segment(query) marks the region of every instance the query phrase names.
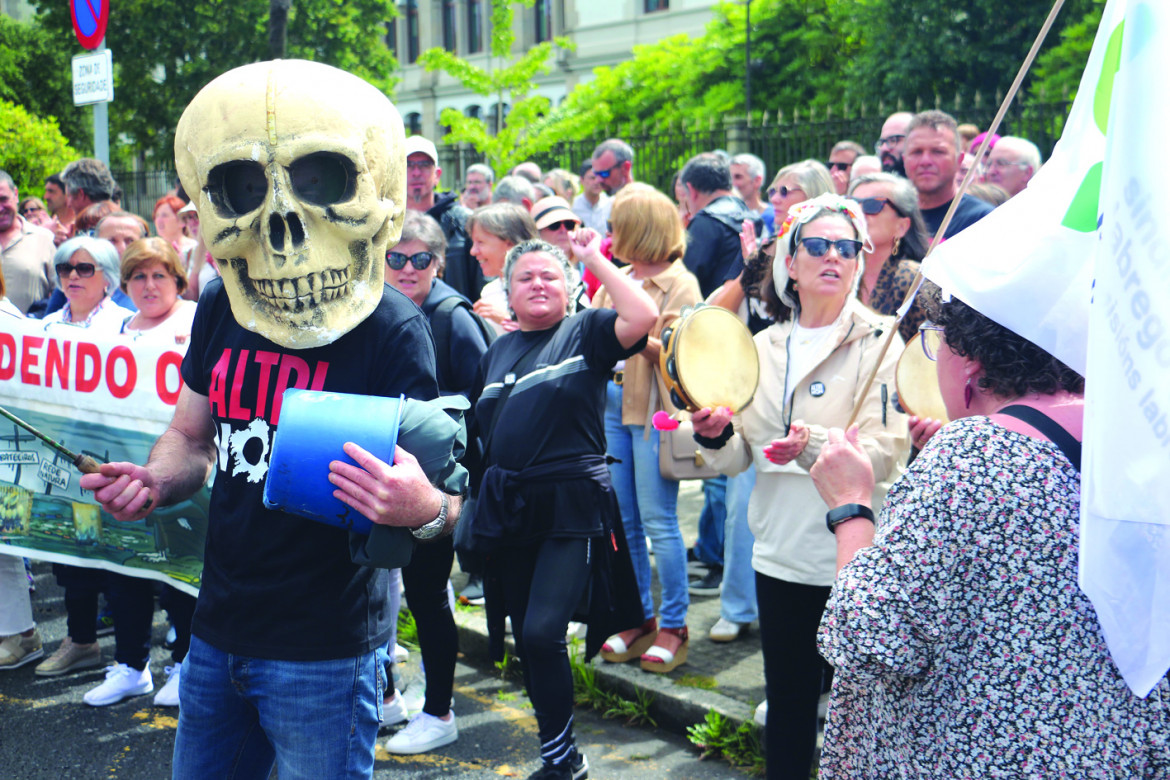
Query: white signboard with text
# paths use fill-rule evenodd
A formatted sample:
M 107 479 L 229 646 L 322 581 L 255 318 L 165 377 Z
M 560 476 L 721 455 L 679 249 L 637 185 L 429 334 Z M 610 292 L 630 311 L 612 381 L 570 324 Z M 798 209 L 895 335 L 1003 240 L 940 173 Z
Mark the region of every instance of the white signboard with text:
M 108 48 L 91 53 L 77 55 L 72 58 L 73 102 L 77 106 L 112 101 L 114 97 L 114 90 L 112 66 L 112 54 Z

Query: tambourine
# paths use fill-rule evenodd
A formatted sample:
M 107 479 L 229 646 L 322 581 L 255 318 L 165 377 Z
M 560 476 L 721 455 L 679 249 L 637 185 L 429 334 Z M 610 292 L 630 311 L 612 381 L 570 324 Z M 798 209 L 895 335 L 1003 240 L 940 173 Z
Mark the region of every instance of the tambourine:
M 907 413 L 922 418 L 928 417 L 940 421 L 944 424 L 949 421 L 938 383 L 936 363 L 927 357 L 922 347 L 921 340 L 925 331 L 918 331 L 906 345 L 897 365 L 896 374 L 896 386 L 899 403 Z
M 736 414 L 750 404 L 758 387 L 760 369 L 758 355 L 750 331 L 735 314 L 719 306 L 700 304 L 694 307 L 684 307 L 678 319 L 661 332 L 660 369 L 674 406 L 693 412 L 706 408 L 727 406 Z

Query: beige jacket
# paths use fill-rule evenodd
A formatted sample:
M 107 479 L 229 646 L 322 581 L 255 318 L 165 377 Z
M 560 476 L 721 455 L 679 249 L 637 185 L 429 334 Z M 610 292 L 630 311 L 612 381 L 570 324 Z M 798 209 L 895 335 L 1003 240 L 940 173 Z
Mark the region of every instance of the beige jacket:
M 734 475 L 755 464 L 757 477 L 748 508 L 749 524 L 754 535 L 753 568 L 766 576 L 802 584 L 830 586 L 836 577 L 836 539 L 826 528 L 825 515 L 829 507 L 822 501 L 808 473 L 826 440 L 829 427 L 844 427 L 877 360 L 883 340 L 894 320 L 877 314 L 850 297 L 832 339 L 814 369 L 796 383 L 791 404 L 783 404 L 788 342 L 793 322 L 775 324 L 755 336 L 761 367 L 760 384 L 752 404 L 733 420 L 735 434 L 720 450 L 703 449 L 704 459 L 723 474 Z M 873 494 L 873 509 L 877 515 L 890 483 L 899 475 L 909 449 L 907 417 L 894 409 L 895 370 L 904 343 L 897 336 L 881 364 L 859 414 L 860 440 L 871 461 L 878 485 Z M 771 463 L 762 452 L 772 441 L 785 437 L 790 421 L 801 421 L 811 429 L 808 445 L 799 457 L 784 466 Z
M 686 268 L 681 260 L 676 260 L 667 269 L 652 277 L 643 280 L 642 286 L 659 308 L 659 316 L 648 336 L 658 339 L 663 329 L 678 318 L 683 306 L 696 304 L 702 301 L 697 279 Z M 623 372 L 622 421 L 623 425 L 645 425 L 650 397 L 650 382 L 652 376 L 659 382 L 658 399 L 655 411 L 662 408 L 672 415 L 676 410 L 669 400 L 669 390 L 659 374 L 657 363 L 653 364 L 640 353 L 625 361 Z M 612 301 L 603 286 L 594 296 L 592 304 L 594 308 L 612 308 Z M 633 267 L 628 266 L 620 270 L 628 276 Z

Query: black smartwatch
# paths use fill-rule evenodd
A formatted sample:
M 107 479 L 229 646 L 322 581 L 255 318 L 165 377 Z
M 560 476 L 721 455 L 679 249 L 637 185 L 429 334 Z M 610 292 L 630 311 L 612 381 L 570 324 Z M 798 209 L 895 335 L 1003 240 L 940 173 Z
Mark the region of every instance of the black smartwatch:
M 862 517 L 875 524 L 875 516 L 871 508 L 857 503 L 850 503 L 835 508 L 826 513 L 826 524 L 829 531 L 835 534 L 837 526 L 849 519 L 857 517 Z

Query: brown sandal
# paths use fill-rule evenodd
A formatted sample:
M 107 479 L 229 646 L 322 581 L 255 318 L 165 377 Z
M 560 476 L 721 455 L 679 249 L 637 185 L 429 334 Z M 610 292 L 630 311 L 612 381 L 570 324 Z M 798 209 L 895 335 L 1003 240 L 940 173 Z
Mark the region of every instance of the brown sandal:
M 658 635 L 657 618 L 651 618 L 637 628 L 625 631 L 610 637 L 602 647 L 600 653 L 601 658 L 608 662 L 621 663 L 639 657 L 651 647 Z
M 672 652 L 657 641 L 641 656 L 641 667 L 643 671 L 659 673 L 669 673 L 686 661 L 689 641 L 688 627 L 684 626 L 680 628 L 664 628 L 659 630 L 657 638 L 661 639 L 666 635 L 678 637 L 681 641 L 678 647 Z

